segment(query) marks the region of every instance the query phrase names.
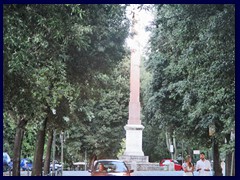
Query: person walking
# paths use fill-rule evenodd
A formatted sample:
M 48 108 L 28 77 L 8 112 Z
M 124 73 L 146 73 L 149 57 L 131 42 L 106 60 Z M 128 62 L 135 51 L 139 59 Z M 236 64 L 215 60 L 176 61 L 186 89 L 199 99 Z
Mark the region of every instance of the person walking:
M 184 172 L 183 171 L 183 176 L 193 176 L 194 166 L 192 162 L 191 163 L 192 159 L 190 155 L 188 155 L 185 157 L 185 161 L 182 165 L 183 170 Z
M 199 173 L 199 176 L 210 176 L 211 165 L 209 160 L 205 159 L 205 154 L 206 153 L 202 152 L 200 154 L 200 160 L 198 160 L 196 165 L 196 169 Z

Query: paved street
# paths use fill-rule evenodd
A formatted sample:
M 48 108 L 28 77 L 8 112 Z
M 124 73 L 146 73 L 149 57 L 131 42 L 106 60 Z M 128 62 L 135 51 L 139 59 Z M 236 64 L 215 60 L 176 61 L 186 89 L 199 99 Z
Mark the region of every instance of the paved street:
M 137 171 L 133 173 L 132 172 L 132 176 L 181 176 L 183 175 L 183 171 Z M 64 171 L 63 174 L 63 176 L 90 176 L 90 173 L 87 171 Z M 27 171 L 21 171 L 21 176 L 28 176 Z M 9 176 L 8 172 L 4 172 L 3 175 L 4 176 Z M 198 176 L 198 173 L 196 172 L 193 173 L 195 174 L 193 175 Z M 29 176 L 31 173 L 32 172 L 29 172 Z
M 137 171 L 133 173 L 132 176 L 181 176 L 183 175 L 183 171 Z M 90 173 L 87 171 L 64 171 L 63 174 L 63 176 L 90 176 Z M 196 172 L 194 172 L 194 175 L 196 176 L 199 174 Z

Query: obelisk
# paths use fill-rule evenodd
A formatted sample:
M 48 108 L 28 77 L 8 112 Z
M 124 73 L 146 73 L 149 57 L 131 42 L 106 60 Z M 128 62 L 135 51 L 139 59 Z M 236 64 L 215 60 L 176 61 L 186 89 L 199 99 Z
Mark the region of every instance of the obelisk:
M 140 52 L 140 46 L 136 36 L 137 36 L 137 31 L 136 27 L 137 21 L 135 17 L 135 13 L 133 13 L 132 27 L 131 31 L 133 44 L 131 46 L 131 57 L 130 78 L 130 91 L 129 112 L 128 123 L 124 128 L 126 131 L 126 148 L 124 153 L 121 159 L 122 159 L 128 162 L 148 162 L 148 156 L 144 156 L 144 154 L 142 150 L 142 132 L 145 126 L 141 125 L 140 114 L 140 110 L 141 110 L 139 98 L 140 96 L 140 61 L 141 57 Z

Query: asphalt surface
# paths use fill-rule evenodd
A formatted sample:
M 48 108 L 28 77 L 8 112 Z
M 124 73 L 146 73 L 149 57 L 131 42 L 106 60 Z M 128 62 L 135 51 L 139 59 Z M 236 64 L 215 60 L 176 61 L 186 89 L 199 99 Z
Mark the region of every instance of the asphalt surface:
M 136 171 L 132 173 L 132 176 L 181 176 L 183 175 L 183 171 Z M 90 173 L 87 171 L 63 171 L 63 176 L 90 176 Z M 31 175 L 31 171 L 30 170 L 29 175 L 27 171 L 21 171 L 21 176 L 26 176 Z M 9 173 L 4 171 L 3 176 L 9 176 Z M 198 174 L 195 170 L 194 175 L 194 176 L 198 176 Z
M 134 171 L 136 172 L 132 173 L 132 176 L 183 176 L 183 171 Z M 87 171 L 64 171 L 63 174 L 63 176 L 90 176 L 90 173 Z M 198 173 L 196 172 L 193 173 L 195 174 L 193 175 L 198 176 Z

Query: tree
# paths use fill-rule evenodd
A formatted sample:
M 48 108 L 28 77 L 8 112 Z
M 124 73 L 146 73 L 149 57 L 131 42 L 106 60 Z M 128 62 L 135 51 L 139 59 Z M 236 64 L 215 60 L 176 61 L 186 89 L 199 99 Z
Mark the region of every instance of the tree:
M 88 85 L 93 88 L 91 92 L 90 90 L 86 95 L 86 99 L 80 99 L 78 100 L 82 107 L 77 111 L 75 116 L 80 117 L 81 121 L 76 118 L 72 127 L 68 130 L 69 136 L 66 141 L 68 149 L 67 155 L 68 154 L 74 155 L 79 154 L 84 154 L 86 150 L 90 161 L 89 162 L 93 161 L 100 158 L 116 158 L 119 148 L 121 148 L 121 141 L 124 136 L 124 130 L 123 128 L 127 121 L 128 100 L 129 80 L 129 66 L 130 61 L 127 57 L 125 60 L 117 65 L 117 67 L 113 70 L 111 74 L 98 74 L 92 82 L 94 84 Z M 75 161 L 80 157 L 74 157 Z
M 152 79 L 150 89 L 149 99 L 146 103 L 145 113 L 148 118 L 149 123 L 156 124 L 167 131 L 171 132 L 176 131 L 177 137 L 182 138 L 194 145 L 201 144 L 198 148 L 211 147 L 211 140 L 208 133 L 209 124 L 214 123 L 217 131 L 215 135 L 215 155 L 218 156 L 218 148 L 223 145 L 224 138 L 234 127 L 234 93 L 235 80 L 234 75 L 234 61 L 235 41 L 234 6 L 230 5 L 156 5 L 156 17 L 153 24 L 156 26 L 152 28 L 151 49 L 151 53 L 146 63 L 147 69 L 152 73 Z M 216 164 L 214 165 L 215 175 L 221 175 L 219 159 L 215 156 L 214 160 Z M 229 112 L 233 113 L 230 116 Z
M 9 116 L 11 113 L 14 120 L 20 119 L 17 128 L 15 145 L 13 175 L 20 175 L 19 161 L 20 157 L 22 139 L 25 128 L 28 122 L 34 127 L 38 127 L 38 133 L 34 158 L 34 169 L 31 175 L 41 175 L 42 161 L 45 139 L 45 131 L 54 128 L 63 129 L 72 125 L 70 121 L 66 127 L 66 122 L 62 119 L 67 116 L 76 117 L 73 112 L 82 107 L 81 100 L 79 105 L 74 104 L 75 100 L 79 98 L 86 99 L 86 93 L 93 88 L 88 85 L 94 81 L 96 75 L 100 72 L 108 73 L 115 64 L 121 60 L 125 54 L 125 49 L 123 45 L 128 32 L 128 22 L 125 15 L 125 10 L 126 6 L 118 5 L 4 5 L 4 112 Z M 51 111 L 55 109 L 57 110 L 56 116 Z M 82 119 L 77 118 L 77 122 Z M 62 127 L 57 125 L 62 123 Z
M 62 16 L 61 12 L 71 12 L 71 6 L 63 5 L 56 6 L 38 5 L 5 5 L 4 8 L 4 33 L 4 50 L 5 48 L 4 57 L 4 78 L 5 102 L 6 105 L 5 112 L 14 111 L 20 121 L 16 136 L 15 146 L 13 175 L 19 175 L 19 163 L 21 148 L 21 144 L 23 131 L 22 129 L 26 126 L 26 122 L 30 119 L 43 126 L 41 130 L 43 134 L 39 140 L 43 144 L 45 133 L 44 135 L 46 120 L 51 113 L 51 109 L 55 108 L 63 96 L 67 96 L 71 90 L 70 84 L 66 80 L 66 68 L 64 62 L 66 58 L 65 48 L 67 48 L 68 38 L 73 38 L 70 31 L 65 28 L 64 23 L 71 22 L 57 17 Z M 39 146 L 38 156 L 42 159 L 41 155 L 43 151 L 43 145 Z M 41 170 L 40 164 L 39 163 L 38 174 L 39 174 Z M 34 161 L 34 166 L 40 161 Z M 36 167 L 34 168 L 33 174 L 35 174 Z M 17 84 L 18 88 L 15 88 Z

